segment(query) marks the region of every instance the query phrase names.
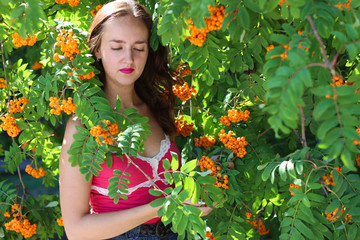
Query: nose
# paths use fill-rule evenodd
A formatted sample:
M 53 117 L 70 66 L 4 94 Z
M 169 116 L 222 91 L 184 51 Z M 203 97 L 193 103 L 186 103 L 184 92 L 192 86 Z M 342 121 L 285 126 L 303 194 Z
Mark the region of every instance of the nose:
M 133 62 L 134 58 L 133 57 L 133 53 L 131 48 L 129 48 L 125 50 L 124 57 L 124 61 L 125 63 L 129 63 L 129 64 Z

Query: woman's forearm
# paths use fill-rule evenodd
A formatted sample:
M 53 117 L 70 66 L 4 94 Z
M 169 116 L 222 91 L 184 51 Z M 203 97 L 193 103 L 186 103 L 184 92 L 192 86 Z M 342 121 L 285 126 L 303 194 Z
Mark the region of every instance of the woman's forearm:
M 157 212 L 160 207 L 154 208 L 148 204 L 126 210 L 121 211 L 97 214 L 87 214 L 78 219 L 73 219 L 68 223 L 64 218 L 64 224 L 68 239 L 73 240 L 93 240 L 105 239 L 117 236 L 130 230 L 145 222 L 157 217 Z

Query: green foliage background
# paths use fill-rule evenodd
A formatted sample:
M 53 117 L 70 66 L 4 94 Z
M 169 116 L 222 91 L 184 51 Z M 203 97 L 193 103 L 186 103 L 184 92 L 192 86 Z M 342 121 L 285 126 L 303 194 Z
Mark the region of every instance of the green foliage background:
M 187 233 L 189 238 L 204 239 L 206 231 L 211 231 L 218 240 L 225 239 L 358 239 L 360 235 L 360 192 L 359 168 L 355 162 L 360 149 L 352 140 L 360 140 L 356 130 L 359 126 L 359 94 L 355 91 L 360 88 L 360 37 L 360 0 L 286 0 L 281 6 L 279 0 L 171 0 L 153 1 L 139 0 L 152 12 L 155 23 L 150 45 L 156 49 L 159 44 L 169 45 L 172 52 L 172 66 L 175 70 L 180 63 L 187 63 L 193 74 L 184 79 L 198 91 L 197 96 L 183 102 L 178 100 L 176 116 L 183 115 L 194 124 L 194 130 L 189 137 L 178 136 L 175 141 L 182 152 L 182 168 L 177 172 L 177 156 L 164 163 L 165 177 L 175 186 L 160 192 L 155 186 L 151 193 L 160 197 L 153 205 L 164 205 L 159 213 L 165 223 L 171 222 L 180 239 Z M 22 113 L 13 114 L 22 131 L 18 137 L 12 138 L 2 131 L 0 154 L 4 156 L 1 163 L 7 173 L 21 176 L 20 164 L 29 158 L 34 166 L 42 167 L 47 171 L 41 182 L 46 189 L 57 182 L 59 156 L 64 123 L 69 116 L 50 114 L 49 97 L 55 96 L 62 98 L 72 97 L 77 106 L 76 113 L 84 125 L 76 136 L 70 151 L 72 165 L 81 165 L 81 172 L 88 180 L 101 169 L 100 165 L 113 149 L 126 156 L 134 156 L 141 150 L 149 128 L 147 120 L 132 109 L 116 114 L 121 107 L 121 101 L 114 110 L 105 99 L 99 79 L 82 80 L 75 75 L 97 71 L 90 65 L 93 61 L 86 45 L 87 30 L 92 18 L 90 11 L 108 1 L 94 0 L 81 0 L 78 6 L 72 7 L 67 4 L 58 4 L 53 0 L 1 0 L 0 5 L 0 27 L 1 61 L 0 77 L 7 80 L 8 88 L 0 89 L 0 114 L 2 118 L 7 113 L 9 100 L 20 97 L 29 98 L 29 103 Z M 38 225 L 37 234 L 30 239 L 48 239 L 55 236 L 61 237 L 65 231 L 55 223 L 60 214 L 57 195 L 29 196 L 25 185 L 13 186 L 0 174 L 0 221 L 2 226 L 10 220 L 2 215 L 16 202 L 22 205 L 30 221 Z M 184 38 L 190 34 L 187 20 L 191 18 L 196 27 L 205 27 L 204 18 L 209 17 L 207 5 L 224 5 L 226 10 L 222 28 L 208 33 L 203 46 L 197 47 Z M 72 30 L 82 52 L 71 61 L 61 58 L 64 64 L 53 61 L 56 38 L 61 29 Z M 104 119 L 119 123 L 119 137 L 113 146 L 97 144 L 89 131 Z M 229 190 L 222 190 L 214 186 L 215 178 L 201 172 L 196 163 L 204 155 L 212 157 L 221 168 L 221 173 L 229 175 Z M 245 157 L 239 159 L 217 139 L 221 129 L 230 130 L 237 136 L 244 136 L 249 143 Z M 116 170 L 109 184 L 109 193 L 116 203 L 126 192 L 126 174 Z M 251 111 L 249 120 L 227 126 L 220 124 L 219 119 L 231 109 Z M 17 48 L 13 45 L 11 36 L 16 31 L 24 38 L 27 34 L 36 34 L 38 38 L 36 45 Z M 200 218 L 201 213 L 194 207 L 183 205 L 183 201 L 189 198 L 196 202 L 200 199 L 210 206 L 216 203 L 214 211 L 207 217 Z M 194 138 L 204 135 L 214 136 L 218 141 L 211 149 L 194 147 Z M 246 212 L 253 213 L 251 220 L 263 221 L 270 233 L 263 235 L 247 221 Z M 0 227 L 0 238 L 21 239 L 20 235 Z M 325 214 L 344 207 L 344 211 L 334 223 L 327 219 Z M 332 85 L 334 76 L 340 76 L 346 84 L 338 86 Z M 333 176 L 334 185 L 326 185 L 323 175 Z M 35 70 L 30 67 L 38 60 L 43 64 L 43 69 Z M 301 185 L 300 189 L 291 189 L 296 195 L 290 195 L 289 184 Z M 345 219 L 346 214 L 351 214 L 351 223 Z M 334 169 L 340 165 L 342 169 L 339 174 Z M 278 57 L 286 52 L 287 58 Z M 265 48 L 274 45 L 270 52 Z M 27 142 L 28 147 L 21 148 Z

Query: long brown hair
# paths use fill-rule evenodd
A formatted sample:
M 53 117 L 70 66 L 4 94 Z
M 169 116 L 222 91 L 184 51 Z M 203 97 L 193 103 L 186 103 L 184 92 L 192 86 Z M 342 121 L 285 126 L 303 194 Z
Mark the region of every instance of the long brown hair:
M 143 73 L 135 82 L 135 92 L 146 102 L 154 116 L 165 132 L 171 136 L 173 136 L 176 130 L 174 119 L 173 109 L 175 104 L 175 98 L 171 88 L 175 83 L 174 79 L 171 77 L 173 73 L 168 64 L 169 52 L 168 48 L 160 44 L 155 52 L 149 45 L 149 53 Z M 153 24 L 151 16 L 144 6 L 132 0 L 116 0 L 107 4 L 106 4 L 99 10 L 94 18 L 89 30 L 88 45 L 93 56 L 95 59 L 95 52 L 99 49 L 104 31 L 104 24 L 111 19 L 130 15 L 143 21 L 147 28 L 149 39 L 151 35 L 152 24 Z M 94 66 L 100 70 L 99 79 L 105 83 L 105 72 L 101 61 L 95 61 Z

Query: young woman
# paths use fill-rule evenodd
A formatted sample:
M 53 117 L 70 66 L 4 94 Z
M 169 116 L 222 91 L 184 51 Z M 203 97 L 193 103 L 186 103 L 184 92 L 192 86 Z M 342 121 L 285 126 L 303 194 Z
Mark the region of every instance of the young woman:
M 163 175 L 162 159 L 166 158 L 171 159 L 170 151 L 180 153 L 172 140 L 175 132 L 173 111 L 174 99 L 171 89 L 173 82 L 168 64 L 168 51 L 160 45 L 156 52 L 149 45 L 150 32 L 152 27 L 151 16 L 143 6 L 131 0 L 118 0 L 107 4 L 97 13 L 90 28 L 89 45 L 91 52 L 96 60 L 95 66 L 101 71 L 100 78 L 104 84 L 103 89 L 110 104 L 114 107 L 118 96 L 121 100 L 123 109 L 130 108 L 135 108 L 144 116 L 148 117 L 152 134 L 148 136 L 143 153 L 132 160 L 163 189 L 170 187 Z M 137 168 L 114 155 L 112 169 L 108 169 L 105 162 L 99 176 L 94 177 L 89 182 L 80 174 L 78 166 L 72 167 L 68 160 L 69 156 L 67 152 L 74 140 L 73 135 L 77 132 L 75 126 L 81 124 L 80 120 L 75 116 L 67 122 L 60 158 L 60 198 L 62 214 L 66 233 L 69 239 L 160 239 L 158 235 L 167 235 L 169 229 L 161 227 L 157 212 L 160 208 L 153 208 L 148 204 L 155 198 L 147 192 L 152 186 L 150 181 Z M 121 200 L 116 205 L 107 195 L 108 178 L 112 177 L 113 169 L 119 169 L 131 174 L 127 200 Z M 208 207 L 199 207 L 205 216 L 212 210 Z M 163 239 L 176 239 L 176 235 L 170 231 L 170 235 Z

